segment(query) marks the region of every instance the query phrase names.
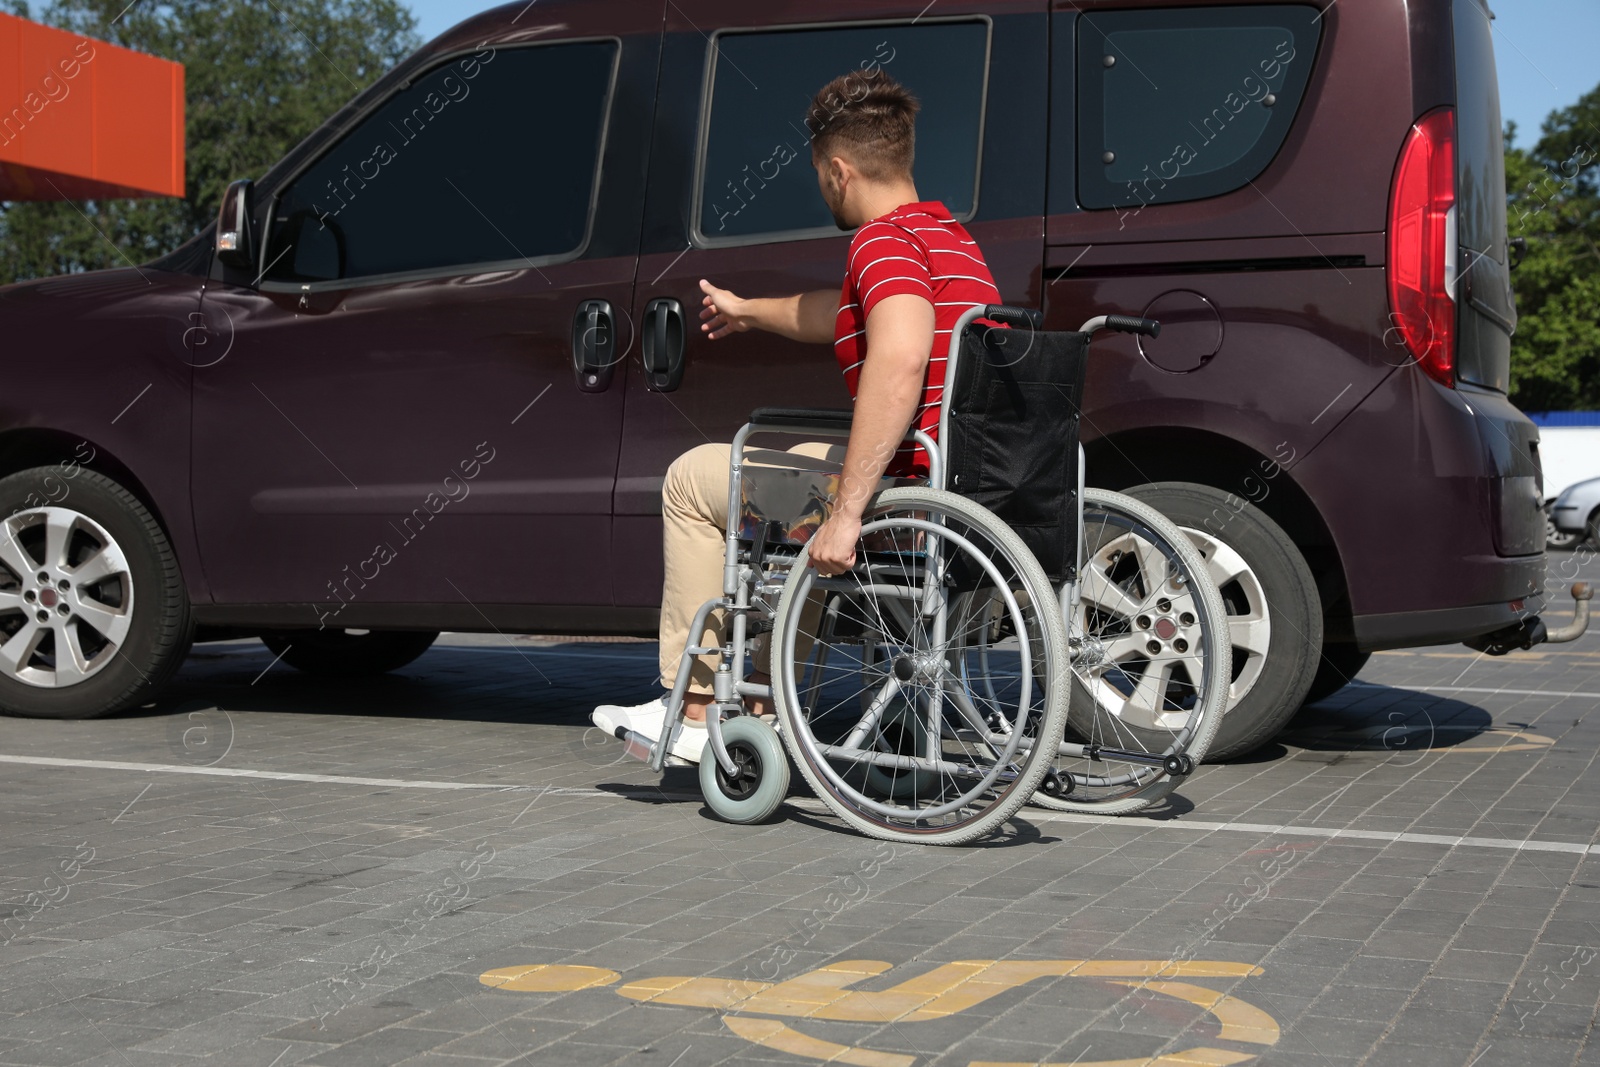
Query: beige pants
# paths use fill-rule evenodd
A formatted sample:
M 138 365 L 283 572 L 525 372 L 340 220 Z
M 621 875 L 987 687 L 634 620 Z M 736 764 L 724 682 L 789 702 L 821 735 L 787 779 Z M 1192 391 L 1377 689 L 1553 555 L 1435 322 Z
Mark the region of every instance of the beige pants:
M 729 489 L 730 444 L 706 443 L 680 456 L 668 469 L 663 490 L 665 580 L 662 595 L 659 655 L 660 681 L 668 690 L 676 684 L 683 652 L 691 640 L 703 648 L 723 643 L 723 613 L 713 611 L 702 634 L 689 634 L 697 610 L 708 600 L 722 596 Z M 831 442 L 803 442 L 786 451 L 745 449 L 745 478 L 760 478 L 752 468 L 810 466 L 795 463 L 796 456 L 825 461 L 815 466 L 837 469 L 843 464 L 846 446 L 842 440 Z M 695 658 L 687 688 L 689 692 L 710 696 L 720 657 L 709 653 Z M 770 674 L 765 641 L 755 663 L 756 670 Z

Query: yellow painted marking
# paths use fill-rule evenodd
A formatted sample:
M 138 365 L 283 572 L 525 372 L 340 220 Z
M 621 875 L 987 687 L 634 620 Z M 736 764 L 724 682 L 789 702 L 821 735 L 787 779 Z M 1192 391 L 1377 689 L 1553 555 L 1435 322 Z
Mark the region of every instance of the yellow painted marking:
M 1491 728 L 1478 736 L 1485 737 L 1495 736 L 1505 738 L 1506 744 L 1459 745 L 1441 750 L 1470 752 L 1477 751 L 1504 752 L 1532 750 L 1548 747 L 1554 745 L 1554 738 L 1526 731 L 1508 728 Z
M 1119 960 L 955 961 L 877 992 L 849 988 L 892 969 L 883 960 L 840 961 L 781 983 L 671 976 L 639 980 L 620 987 L 617 994 L 635 1001 L 742 1013 L 723 1017 L 730 1031 L 756 1044 L 810 1059 L 862 1067 L 912 1067 L 916 1057 L 839 1045 L 800 1033 L 771 1017 L 877 1023 L 910 1022 L 947 1018 L 1040 978 L 1071 976 L 1129 980 L 1114 983 L 1171 996 L 1199 1006 L 1220 1021 L 1219 1039 L 1266 1045 L 1277 1044 L 1280 1028 L 1269 1014 L 1233 996 L 1174 979 L 1182 977 L 1251 978 L 1265 973 L 1260 966 L 1222 961 Z M 536 965 L 486 971 L 479 979 L 483 984 L 513 991 L 568 991 L 613 984 L 620 976 L 614 971 L 584 966 Z M 1076 1067 L 1225 1067 L 1252 1059 L 1252 1054 L 1203 1047 L 1141 1059 L 1078 1062 Z M 974 1062 L 971 1067 L 1026 1067 L 1022 1065 Z
M 768 983 L 718 978 L 660 978 L 631 983 L 616 991 L 622 996 L 639 1001 L 677 1006 L 729 1009 L 740 1005 L 751 997 L 770 987 Z
M 1365 744 L 1365 751 L 1387 750 L 1396 754 L 1415 755 L 1461 753 L 1493 754 L 1541 749 L 1553 746 L 1555 740 L 1548 736 L 1509 727 L 1497 727 L 1481 730 L 1474 727 L 1444 726 L 1431 727 L 1424 723 L 1387 727 L 1378 724 L 1319 736 L 1310 731 L 1301 735 L 1318 742 L 1336 741 L 1349 743 L 1352 748 Z M 1468 734 L 1468 742 L 1486 738 L 1490 743 L 1476 744 L 1443 742 L 1440 737 L 1448 734 Z M 1283 737 L 1293 740 L 1297 734 L 1289 733 Z M 1418 744 L 1413 748 L 1407 743 L 1414 740 Z
M 1212 1014 L 1222 1025 L 1218 1035 L 1219 1039 L 1267 1045 L 1275 1045 L 1281 1036 L 1279 1027 L 1272 1017 L 1256 1007 L 1229 995 L 1207 988 L 1186 983 L 1163 981 L 1116 982 L 1136 989 L 1145 988 L 1190 1002 Z
M 1256 1054 L 1234 1052 L 1213 1048 L 1201 1047 L 1180 1052 L 1163 1054 L 1156 1057 L 1090 1061 L 1076 1060 L 1069 1063 L 1037 1064 L 1030 1062 L 972 1061 L 968 1067 L 1228 1067 L 1254 1058 Z
M 758 1045 L 798 1056 L 830 1063 L 847 1064 L 857 1067 L 912 1067 L 917 1057 L 845 1046 L 804 1035 L 774 1020 L 726 1016 L 723 1021 L 733 1033 Z
M 1265 972 L 1260 966 L 1222 961 L 1191 960 L 1178 962 L 1166 961 L 1086 961 L 1075 973 L 1079 976 L 1112 977 L 1156 976 L 1173 977 L 1255 977 Z
M 539 965 L 502 968 L 486 972 L 480 976 L 480 983 L 492 987 L 521 992 L 542 992 L 575 991 L 593 987 L 610 985 L 621 977 L 617 972 L 602 968 L 573 965 Z

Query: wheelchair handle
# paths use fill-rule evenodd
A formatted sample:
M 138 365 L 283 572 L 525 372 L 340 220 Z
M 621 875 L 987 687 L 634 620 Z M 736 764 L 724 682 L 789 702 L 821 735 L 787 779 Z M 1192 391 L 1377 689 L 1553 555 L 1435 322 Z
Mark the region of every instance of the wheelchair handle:
M 1044 314 L 1041 310 L 1003 305 L 988 305 L 983 310 L 982 317 L 1011 326 L 1026 327 L 1036 330 L 1043 328 Z
M 1108 315 L 1104 317 L 1103 327 L 1123 332 L 1140 334 L 1154 338 L 1159 337 L 1161 326 L 1159 321 L 1151 319 L 1132 316 L 1118 315 Z M 1084 332 L 1093 332 L 1088 329 Z

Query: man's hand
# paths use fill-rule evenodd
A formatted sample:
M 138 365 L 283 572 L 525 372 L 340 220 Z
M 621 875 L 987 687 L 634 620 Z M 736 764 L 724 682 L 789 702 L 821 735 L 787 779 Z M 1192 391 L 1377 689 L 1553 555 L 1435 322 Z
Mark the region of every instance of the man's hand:
M 848 571 L 855 563 L 856 547 L 860 537 L 861 520 L 835 511 L 817 530 L 809 542 L 809 563 L 824 577 L 837 575 Z
M 750 306 L 753 302 L 739 297 L 730 291 L 716 288 L 708 281 L 701 279 L 700 286 L 705 295 L 701 314 L 702 328 L 713 341 L 731 333 L 747 331 L 757 324 L 754 320 L 753 310 Z
M 778 298 L 742 298 L 727 290 L 719 289 L 703 278 L 699 284 L 703 293 L 702 330 L 712 340 L 753 329 L 769 331 L 792 340 L 811 343 L 831 342 L 838 306 L 838 292 L 819 291 Z

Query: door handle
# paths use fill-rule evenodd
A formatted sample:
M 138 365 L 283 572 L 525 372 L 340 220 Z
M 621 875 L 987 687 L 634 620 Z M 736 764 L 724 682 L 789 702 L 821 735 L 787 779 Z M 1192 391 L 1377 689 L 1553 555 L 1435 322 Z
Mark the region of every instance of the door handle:
M 574 320 L 572 332 L 572 360 L 577 387 L 581 392 L 595 393 L 607 391 L 612 380 L 615 362 L 615 325 L 612 304 L 603 300 L 586 300 L 579 304 Z
M 658 298 L 650 301 L 645 308 L 642 351 L 646 385 L 650 391 L 667 392 L 677 390 L 683 378 L 686 334 L 684 308 L 678 300 L 670 298 Z

